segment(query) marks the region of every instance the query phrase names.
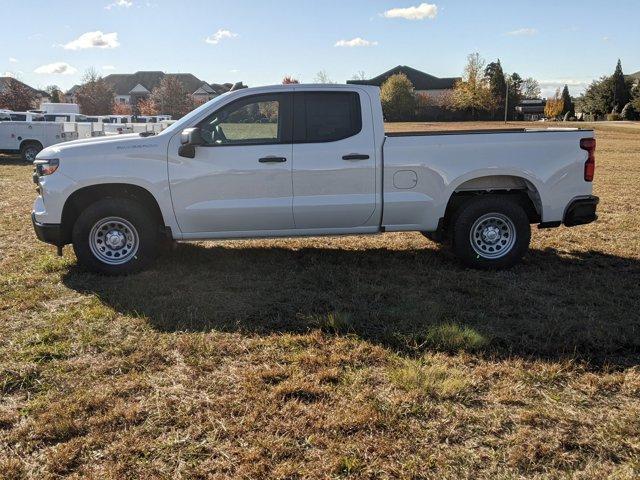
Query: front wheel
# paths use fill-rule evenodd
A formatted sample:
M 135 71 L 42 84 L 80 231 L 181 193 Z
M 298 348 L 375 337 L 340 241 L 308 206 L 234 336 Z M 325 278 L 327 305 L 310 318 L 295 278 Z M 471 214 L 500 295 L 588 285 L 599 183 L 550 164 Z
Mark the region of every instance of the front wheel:
M 489 269 L 499 269 L 508 268 L 519 262 L 529 248 L 531 233 L 528 216 L 522 207 L 511 198 L 502 196 L 482 196 L 471 200 L 461 206 L 455 217 L 453 229 L 453 251 L 466 264 L 474 268 Z
M 158 228 L 151 214 L 137 202 L 128 199 L 106 198 L 90 205 L 81 213 L 73 227 L 72 236 L 74 250 L 80 264 L 94 272 L 110 275 L 124 275 L 138 272 L 150 264 L 157 254 L 158 236 Z

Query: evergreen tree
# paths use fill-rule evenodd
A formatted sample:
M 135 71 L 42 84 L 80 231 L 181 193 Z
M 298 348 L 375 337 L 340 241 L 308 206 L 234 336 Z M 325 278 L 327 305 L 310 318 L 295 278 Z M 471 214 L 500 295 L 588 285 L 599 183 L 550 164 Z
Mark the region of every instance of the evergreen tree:
M 614 107 L 616 107 L 619 113 L 630 100 L 629 87 L 626 81 L 622 69 L 621 62 L 619 59 L 616 68 L 612 78 L 613 80 L 613 97 Z
M 55 85 L 51 85 L 47 87 L 46 87 L 45 91 L 49 94 L 51 103 L 61 103 L 62 92 L 61 91 L 59 87 Z
M 575 116 L 575 108 L 567 85 L 565 85 L 562 91 L 561 97 L 563 101 L 563 110 L 562 114 L 564 115 L 569 114 L 569 117 Z
M 506 91 L 506 79 L 499 59 L 495 62 L 489 63 L 485 69 L 484 74 L 485 78 L 488 83 L 491 99 L 491 109 L 493 112 L 494 116 L 503 110 L 505 105 Z
M 508 95 L 509 102 L 508 103 L 508 114 L 510 119 L 515 119 L 515 108 L 521 101 L 524 98 L 523 89 L 524 80 L 522 78 L 518 73 L 514 72 L 508 78 L 508 82 L 509 86 Z

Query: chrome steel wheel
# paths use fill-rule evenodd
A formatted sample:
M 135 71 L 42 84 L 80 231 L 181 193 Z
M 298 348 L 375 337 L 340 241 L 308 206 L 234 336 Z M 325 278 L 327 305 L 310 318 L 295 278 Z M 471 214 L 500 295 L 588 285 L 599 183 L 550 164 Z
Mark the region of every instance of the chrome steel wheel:
M 481 257 L 487 259 L 495 259 L 503 257 L 510 252 L 516 241 L 516 229 L 514 224 L 510 218 L 505 215 L 498 213 L 488 213 L 478 218 L 474 223 L 470 231 L 470 242 L 475 252 Z
M 139 245 L 139 237 L 138 233 L 133 225 L 125 219 L 118 217 L 109 217 L 100 220 L 94 224 L 89 235 L 89 244 L 92 252 L 97 259 L 109 265 L 120 265 L 129 261 L 137 253 Z

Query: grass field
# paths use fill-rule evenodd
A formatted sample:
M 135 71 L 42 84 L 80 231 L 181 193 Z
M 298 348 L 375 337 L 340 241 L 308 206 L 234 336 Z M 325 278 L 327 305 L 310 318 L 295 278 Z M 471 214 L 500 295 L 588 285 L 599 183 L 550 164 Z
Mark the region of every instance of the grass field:
M 505 272 L 482 272 L 465 269 L 446 251 L 417 234 L 183 244 L 161 258 L 150 271 L 126 278 L 102 278 L 79 270 L 70 247 L 60 259 L 52 248 L 36 241 L 28 218 L 34 195 L 30 166 L 4 156 L 0 163 L 0 478 L 344 478 L 604 478 L 633 479 L 640 474 L 640 124 L 619 126 L 597 125 L 598 148 L 595 193 L 601 197 L 599 222 L 584 227 L 533 231 L 532 250 L 520 266 Z M 388 129 L 470 128 L 469 124 L 391 124 Z

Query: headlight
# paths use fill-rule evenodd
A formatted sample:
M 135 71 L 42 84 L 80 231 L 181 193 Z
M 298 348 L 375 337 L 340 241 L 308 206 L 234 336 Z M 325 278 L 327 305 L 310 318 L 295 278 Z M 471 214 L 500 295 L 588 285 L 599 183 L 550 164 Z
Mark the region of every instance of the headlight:
M 38 159 L 34 161 L 36 172 L 39 176 L 44 176 L 49 175 L 53 173 L 58 169 L 59 163 L 59 159 Z

